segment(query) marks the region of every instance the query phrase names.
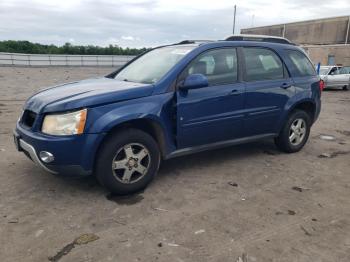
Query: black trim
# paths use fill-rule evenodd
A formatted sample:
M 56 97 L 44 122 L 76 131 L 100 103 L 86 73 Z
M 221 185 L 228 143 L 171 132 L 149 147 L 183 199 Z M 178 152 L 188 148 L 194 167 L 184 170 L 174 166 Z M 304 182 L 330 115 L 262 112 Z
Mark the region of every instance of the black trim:
M 257 135 L 249 137 L 241 138 L 230 140 L 222 141 L 204 145 L 202 145 L 191 147 L 180 149 L 173 152 L 166 156 L 165 155 L 165 159 L 168 159 L 176 157 L 204 151 L 216 149 L 228 146 L 236 145 L 255 141 L 268 138 L 272 138 L 277 136 L 277 134 L 271 133 L 269 134 Z

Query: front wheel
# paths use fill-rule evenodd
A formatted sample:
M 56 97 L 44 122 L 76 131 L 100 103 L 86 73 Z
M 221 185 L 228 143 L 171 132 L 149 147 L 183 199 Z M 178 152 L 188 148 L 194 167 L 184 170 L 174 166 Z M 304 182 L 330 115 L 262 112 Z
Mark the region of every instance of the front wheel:
M 343 86 L 343 90 L 345 91 L 349 90 L 349 86 L 350 84 L 348 85 Z
M 160 154 L 158 146 L 152 136 L 138 129 L 126 129 L 110 136 L 104 142 L 98 153 L 95 172 L 97 178 L 101 184 L 114 194 L 122 195 L 131 194 L 144 189 L 152 180 L 158 170 L 160 162 Z
M 303 147 L 307 141 L 309 136 L 311 124 L 311 120 L 309 114 L 304 111 L 300 110 L 296 110 L 290 114 L 284 126 L 279 135 L 275 140 L 275 143 L 279 149 L 283 151 L 288 153 L 292 153 L 300 151 Z

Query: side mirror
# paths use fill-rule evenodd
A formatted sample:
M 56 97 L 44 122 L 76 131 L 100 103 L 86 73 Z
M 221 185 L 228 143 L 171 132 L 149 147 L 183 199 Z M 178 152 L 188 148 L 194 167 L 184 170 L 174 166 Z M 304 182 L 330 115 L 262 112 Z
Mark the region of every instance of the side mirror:
M 180 87 L 180 89 L 184 90 L 195 89 L 206 87 L 209 85 L 207 77 L 202 74 L 192 74 L 187 76 L 183 83 Z
M 335 75 L 335 74 L 334 70 L 333 72 L 330 72 L 330 75 Z

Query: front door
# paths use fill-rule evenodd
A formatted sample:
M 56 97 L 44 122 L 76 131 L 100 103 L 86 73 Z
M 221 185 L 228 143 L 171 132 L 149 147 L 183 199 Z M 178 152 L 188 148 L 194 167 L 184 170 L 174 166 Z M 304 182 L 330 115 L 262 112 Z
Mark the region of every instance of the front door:
M 243 121 L 244 97 L 245 89 L 244 84 L 238 82 L 238 74 L 237 51 L 235 48 L 219 48 L 206 51 L 193 60 L 180 76 L 180 80 L 191 74 L 203 74 L 208 78 L 209 86 L 197 89 L 191 89 L 186 91 L 180 90 L 177 91 L 177 140 L 179 149 L 209 144 L 221 141 L 235 139 L 243 136 Z

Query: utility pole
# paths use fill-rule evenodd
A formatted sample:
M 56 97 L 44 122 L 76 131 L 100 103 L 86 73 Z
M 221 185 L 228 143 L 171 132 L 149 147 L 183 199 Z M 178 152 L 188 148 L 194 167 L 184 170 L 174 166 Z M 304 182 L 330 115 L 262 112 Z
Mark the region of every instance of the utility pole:
M 233 26 L 233 36 L 235 34 L 235 30 L 236 18 L 236 5 L 234 5 L 234 11 Z

